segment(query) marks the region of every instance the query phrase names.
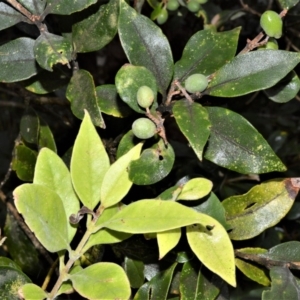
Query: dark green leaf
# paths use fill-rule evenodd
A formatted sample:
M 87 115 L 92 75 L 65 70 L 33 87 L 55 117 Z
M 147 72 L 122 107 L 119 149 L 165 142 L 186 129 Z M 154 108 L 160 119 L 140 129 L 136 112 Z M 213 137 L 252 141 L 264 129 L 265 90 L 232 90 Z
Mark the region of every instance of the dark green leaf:
M 231 227 L 230 237 L 234 240 L 242 240 L 249 239 L 258 235 L 266 229 L 271 227 L 278 223 L 288 212 L 292 206 L 295 198 L 299 190 L 300 189 L 293 184 L 293 179 L 288 178 L 284 180 L 273 180 L 254 187 L 246 194 L 239 196 L 233 196 L 226 199 L 222 202 L 226 212 L 227 221 Z
M 262 293 L 262 300 L 272 300 L 276 299 L 285 300 L 300 299 L 300 288 L 299 284 L 296 279 L 293 275 L 288 268 L 274 267 L 270 269 L 270 274 L 272 282 L 271 289 Z
M 281 50 L 265 50 L 263 51 L 253 51 L 236 57 L 231 61 L 225 65 L 215 73 L 205 93 L 215 96 L 222 97 L 235 97 L 271 87 L 288 74 L 300 61 L 300 54 Z
M 118 96 L 117 91 L 115 85 L 110 85 L 106 85 L 97 86 L 96 89 L 96 94 L 98 105 L 103 113 L 114 116 L 115 117 L 126 117 L 132 113 L 132 111 Z
M 94 83 L 92 76 L 88 71 L 84 70 L 79 70 L 74 73 L 69 84 L 66 92 L 66 96 L 71 103 L 71 107 L 73 114 L 81 120 L 84 116 L 84 110 L 88 111 L 95 126 L 98 126 L 105 129 L 105 124 L 102 116 L 101 111 L 98 105 Z
M 278 83 L 274 86 L 268 89 L 264 90 L 264 91 L 268 97 L 270 99 L 275 102 L 280 103 L 285 103 L 293 99 L 298 93 L 300 89 L 300 80 L 296 73 L 292 71 L 284 78 Z
M 117 153 L 117 159 L 124 155 L 126 153 L 132 148 L 139 142 L 138 140 L 133 133 L 132 130 L 129 130 L 122 138 L 118 146 Z
M 131 162 L 129 166 L 129 177 L 132 182 L 138 185 L 147 185 L 155 183 L 166 177 L 172 169 L 175 158 L 175 155 L 172 146 L 169 144 L 166 146 L 161 138 L 158 143 L 147 149 L 143 151 L 139 159 Z M 147 170 L 147 172 L 144 171 Z
M 49 13 L 61 15 L 68 15 L 78 11 L 82 11 L 84 9 L 97 2 L 97 0 L 83 0 L 79 1 L 69 0 L 47 0 L 47 12 Z
M 77 52 L 87 52 L 96 51 L 102 48 L 107 44 L 113 39 L 117 32 L 118 26 L 119 4 L 119 0 L 112 0 L 107 3 L 109 4 L 102 5 L 98 5 L 97 9 L 93 6 L 90 14 L 84 19 L 74 24 L 72 28 L 72 36 L 74 45 Z
M 151 20 L 144 16 L 139 14 L 124 1 L 122 0 L 120 8 L 119 27 L 119 35 L 124 50 L 131 64 L 139 66 L 143 66 L 150 70 L 154 75 L 157 82 L 158 90 L 164 95 L 172 77 L 173 73 L 173 59 L 169 43 L 159 27 L 154 24 Z
M 9 267 L 13 269 L 16 269 L 21 271 L 21 270 L 20 266 L 15 263 L 14 261 L 6 257 L 2 256 L 0 256 L 0 266 L 3 267 Z
M 39 149 L 46 147 L 56 153 L 57 151 L 57 150 L 54 138 L 50 128 L 46 122 L 44 120 L 40 119 L 40 123 L 38 141 L 38 145 Z
M 35 42 L 34 49 L 35 58 L 41 67 L 51 72 L 53 66 L 59 63 L 63 65 L 67 65 L 72 58 L 73 49 L 72 45 L 68 39 L 61 36 L 55 35 L 48 32 L 42 32 L 41 34 Z
M 30 107 L 25 111 L 25 112 L 21 119 L 20 126 L 20 133 L 25 142 L 32 144 L 37 144 L 38 142 L 39 127 L 40 123 L 39 118 L 34 110 Z
M 233 58 L 236 52 L 237 44 L 240 31 L 240 28 L 236 28 L 230 31 L 220 32 L 216 32 L 212 30 L 203 30 L 199 31 L 190 38 L 184 49 L 182 57 L 175 65 L 174 78 L 178 79 L 181 81 L 185 79 L 190 75 L 197 73 L 203 74 L 207 76 L 215 72 L 227 62 Z
M 25 20 L 27 19 L 20 13 L 11 7 L 6 4 L 2 2 L 0 4 L 0 30 L 2 30 L 10 27 L 16 24 Z
M 130 106 L 134 111 L 141 113 L 145 113 L 145 109 L 143 109 L 138 105 L 137 100 L 137 92 L 140 87 L 145 85 L 151 88 L 155 96 L 154 101 L 153 108 L 157 107 L 156 97 L 157 93 L 157 87 L 155 78 L 151 72 L 147 68 L 140 66 L 135 66 L 128 64 L 122 66 L 116 75 L 115 82 L 117 90 L 122 100 Z
M 209 113 L 209 117 L 212 125 L 211 132 L 207 149 L 205 153 L 205 158 L 221 166 L 240 173 L 247 174 L 253 173 L 258 174 L 274 171 L 285 171 L 286 168 L 267 143 L 260 133 L 245 119 L 242 116 L 227 109 L 218 107 L 206 107 Z
M 36 163 L 37 153 L 24 145 L 20 145 L 16 146 L 14 151 L 15 151 L 13 159 L 12 168 L 12 169 L 16 171 L 18 178 L 24 181 L 32 181 L 33 179 L 35 163 Z
M 173 107 L 173 113 L 176 121 L 180 129 L 187 139 L 195 152 L 200 161 L 202 161 L 203 151 L 205 145 L 208 139 L 210 133 L 210 129 L 211 125 L 207 111 L 204 107 L 197 103 L 190 103 L 187 101 L 177 101 Z
M 14 82 L 19 81 L 30 78 L 38 72 L 37 66 L 33 49 L 35 41 L 29 38 L 19 38 L 9 42 L 1 46 L 0 47 L 0 62 L 1 66 L 0 73 L 0 82 Z
M 130 286 L 133 288 L 138 288 L 143 284 L 145 279 L 144 274 L 144 264 L 142 261 L 136 260 L 126 257 L 125 256 L 124 267 L 125 271 L 130 282 Z
M 289 9 L 298 4 L 299 2 L 299 0 L 279 0 L 278 2 L 280 3 L 281 7 L 285 9 Z
M 32 0 L 19 0 L 17 1 L 21 4 L 33 14 L 37 15 L 41 15 L 43 13 L 47 0 L 38 0 L 40 1 Z

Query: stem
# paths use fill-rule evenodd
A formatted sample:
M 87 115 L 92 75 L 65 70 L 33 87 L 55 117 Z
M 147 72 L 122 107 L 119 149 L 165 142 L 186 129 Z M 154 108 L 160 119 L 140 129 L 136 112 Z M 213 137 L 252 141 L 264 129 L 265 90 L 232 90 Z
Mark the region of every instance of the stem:
M 32 23 L 37 23 L 35 22 L 40 21 L 40 17 L 32 14 L 23 6 L 15 0 L 5 0 L 21 13 L 27 17 Z

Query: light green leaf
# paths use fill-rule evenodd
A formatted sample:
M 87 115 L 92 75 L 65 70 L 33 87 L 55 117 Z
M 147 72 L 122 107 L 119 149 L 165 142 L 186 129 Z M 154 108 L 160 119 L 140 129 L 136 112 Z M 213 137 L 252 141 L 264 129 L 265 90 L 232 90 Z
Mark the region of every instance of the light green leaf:
M 207 107 L 212 127 L 207 149 L 205 153 L 205 158 L 217 164 L 218 165 L 243 174 L 258 174 L 276 171 L 285 171 L 286 168 L 270 147 L 266 141 L 258 131 L 245 119 L 240 115 L 227 109 L 219 107 Z
M 247 193 L 243 195 L 229 197 L 222 202 L 226 212 L 227 223 L 231 226 L 232 230 L 229 234 L 232 240 L 242 240 L 249 239 L 258 235 L 266 229 L 271 227 L 278 223 L 288 212 L 292 206 L 299 189 L 300 188 L 293 185 L 293 179 L 288 178 L 283 180 L 278 179 L 263 183 L 254 187 Z
M 131 292 L 130 285 L 126 274 L 123 269 L 119 266 L 113 263 L 108 263 L 104 262 L 94 264 L 70 276 L 70 280 L 72 281 L 74 289 L 82 296 L 91 300 L 108 299 L 129 299 Z
M 102 142 L 98 135 L 96 130 L 92 123 L 91 119 L 88 113 L 86 112 L 76 139 L 74 145 L 71 161 L 71 175 L 74 188 L 83 204 L 90 209 L 92 209 L 100 202 L 101 186 L 105 174 L 110 167 L 109 159 Z
M 176 121 L 181 131 L 187 139 L 200 161 L 202 161 L 203 151 L 205 144 L 207 143 L 210 132 L 211 122 L 210 124 L 209 116 L 206 109 L 197 103 L 190 103 L 187 101 L 176 101 L 176 102 L 173 108 L 173 113 Z
M 42 185 L 47 187 L 58 194 L 62 201 L 67 217 L 68 217 L 72 214 L 76 214 L 80 208 L 80 204 L 78 199 L 73 188 L 72 183 L 70 172 L 64 163 L 59 156 L 49 149 L 43 148 L 39 153 L 35 169 L 34 180 L 32 181 L 36 184 Z M 73 238 L 77 229 L 68 222 L 68 227 L 69 243 Z
M 26 300 L 34 299 L 35 300 L 42 300 L 47 298 L 47 294 L 42 288 L 37 285 L 30 283 L 26 283 L 28 284 L 23 285 L 19 291 L 20 295 Z
M 132 185 L 132 181 L 129 180 L 128 166 L 132 160 L 138 159 L 143 145 L 143 143 L 140 143 L 137 145 L 120 158 L 114 163 L 110 167 L 106 173 L 103 180 L 101 188 L 101 206 L 106 208 L 111 206 L 121 201 L 126 194 L 127 194 L 130 189 Z
M 40 119 L 39 133 L 38 138 L 38 145 L 39 149 L 46 147 L 56 153 L 57 151 L 57 150 L 54 138 L 50 128 L 46 122 L 42 119 Z
M 228 283 L 233 286 L 236 287 L 235 269 L 234 252 L 232 244 L 226 231 L 222 225 L 216 220 L 207 215 L 202 214 L 201 218 L 204 222 L 201 224 L 195 224 L 187 227 L 187 237 L 189 245 L 200 261 L 210 270 L 218 275 Z M 204 223 L 209 225 L 207 226 L 203 226 Z
M 68 225 L 68 221 L 62 201 L 57 194 L 45 186 L 34 184 L 23 184 L 15 189 L 13 193 L 17 210 L 23 215 L 25 222 L 41 243 L 49 252 L 56 252 L 65 249 L 69 249 Z
M 211 181 L 207 179 L 203 178 L 195 178 L 190 180 L 186 183 L 184 185 L 181 192 L 177 198 L 177 200 L 196 200 L 200 199 L 204 197 L 210 193 L 213 185 Z
M 181 235 L 181 228 L 176 228 L 167 231 L 159 232 L 156 234 L 159 250 L 159 259 L 161 259 L 171 250 L 177 245 L 180 239 Z

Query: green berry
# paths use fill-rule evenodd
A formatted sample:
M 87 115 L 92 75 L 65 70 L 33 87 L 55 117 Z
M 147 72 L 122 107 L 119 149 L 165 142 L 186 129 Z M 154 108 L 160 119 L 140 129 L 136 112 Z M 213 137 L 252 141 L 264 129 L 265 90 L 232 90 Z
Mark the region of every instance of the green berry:
M 195 13 L 199 11 L 200 9 L 200 5 L 197 0 L 192 0 L 188 2 L 187 5 L 188 10 Z
M 137 137 L 141 139 L 147 139 L 153 137 L 156 132 L 157 132 L 156 127 L 156 126 L 150 119 L 146 118 L 139 118 L 133 122 L 132 127 L 133 134 Z
M 142 86 L 138 89 L 137 96 L 137 101 L 139 105 L 143 108 L 147 108 L 151 106 L 154 100 L 154 94 L 153 90 L 150 87 L 146 86 Z
M 177 10 L 179 6 L 179 2 L 176 0 L 169 0 L 167 4 L 167 8 L 168 10 L 173 11 Z
M 160 13 L 158 14 L 157 19 L 157 23 L 161 25 L 165 23 L 167 21 L 168 17 L 168 13 L 166 9 L 162 9 Z
M 278 43 L 276 39 L 274 38 L 269 38 L 269 39 L 266 45 L 266 49 L 278 50 L 279 46 L 278 48 Z
M 265 11 L 262 15 L 260 19 L 260 24 L 262 28 L 268 36 L 273 37 L 277 39 L 281 37 L 282 35 L 282 31 L 283 23 L 281 17 L 276 12 L 272 11 Z
M 194 74 L 190 76 L 185 80 L 185 87 L 188 92 L 193 93 L 200 92 L 204 91 L 207 87 L 208 85 L 208 81 L 206 77 L 202 74 Z

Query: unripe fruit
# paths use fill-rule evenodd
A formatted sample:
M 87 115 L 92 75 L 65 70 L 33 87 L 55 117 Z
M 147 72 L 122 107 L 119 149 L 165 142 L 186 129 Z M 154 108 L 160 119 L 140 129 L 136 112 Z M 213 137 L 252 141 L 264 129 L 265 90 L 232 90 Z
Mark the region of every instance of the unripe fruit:
M 168 13 L 166 9 L 162 9 L 160 13 L 158 14 L 157 19 L 157 23 L 161 25 L 165 23 L 167 21 L 168 17 Z
M 266 49 L 278 50 L 279 46 L 278 48 L 278 43 L 276 39 L 272 38 L 270 38 L 267 43 L 266 45 Z
M 280 17 L 276 12 L 272 11 L 268 10 L 270 11 L 265 11 L 262 15 L 260 19 L 260 24 L 262 28 L 268 36 L 273 37 L 277 39 L 281 37 L 282 35 L 282 31 L 283 23 L 281 18 Z
M 176 0 L 169 0 L 167 4 L 167 8 L 168 10 L 173 11 L 177 10 L 179 6 L 179 2 Z
M 151 88 L 147 86 L 142 86 L 138 89 L 137 96 L 137 101 L 139 105 L 143 108 L 147 108 L 151 106 L 154 100 L 154 94 Z
M 199 11 L 200 9 L 200 5 L 197 0 L 192 0 L 188 2 L 187 5 L 188 10 L 195 13 Z
M 202 74 L 194 74 L 190 76 L 185 80 L 185 88 L 188 92 L 193 93 L 200 92 L 204 91 L 207 87 L 208 85 L 208 81 L 206 77 Z
M 139 118 L 133 122 L 132 127 L 133 134 L 137 137 L 141 139 L 147 139 L 153 137 L 156 132 L 157 132 L 156 127 L 156 126 L 152 121 L 147 118 Z

